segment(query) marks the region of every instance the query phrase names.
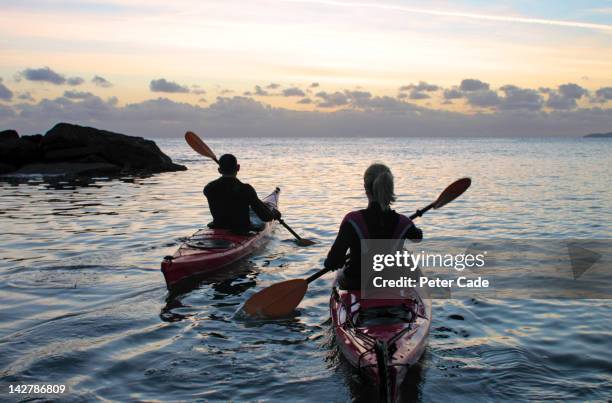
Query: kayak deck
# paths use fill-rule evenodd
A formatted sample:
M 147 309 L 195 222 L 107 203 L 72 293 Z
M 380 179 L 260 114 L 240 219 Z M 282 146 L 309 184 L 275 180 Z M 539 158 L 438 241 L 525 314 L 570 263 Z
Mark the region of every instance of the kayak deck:
M 361 299 L 361 292 L 357 290 L 342 290 L 334 287 L 330 300 L 330 312 L 337 344 L 341 352 L 350 364 L 380 387 L 388 389 L 392 402 L 397 396 L 399 387 L 405 378 L 408 368 L 419 360 L 425 349 L 431 321 L 431 300 L 426 299 L 416 290 L 411 290 L 405 298 L 392 300 L 384 299 Z
M 274 225 L 274 221 L 264 223 L 252 212 L 250 221 L 259 226 L 260 231 L 251 231 L 245 234 L 239 234 L 227 229 L 206 228 L 199 230 L 187 239 L 172 256 L 166 256 L 161 264 L 161 269 L 167 284 L 168 288 L 190 277 L 214 272 L 236 262 L 249 255 L 268 241 Z M 272 193 L 263 200 L 270 208 L 278 208 L 280 188 L 276 188 Z

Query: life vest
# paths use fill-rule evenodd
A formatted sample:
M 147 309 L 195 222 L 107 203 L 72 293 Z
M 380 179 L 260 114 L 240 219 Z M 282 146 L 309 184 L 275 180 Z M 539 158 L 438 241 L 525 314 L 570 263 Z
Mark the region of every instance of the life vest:
M 354 211 L 349 213 L 345 216 L 343 221 L 350 223 L 360 240 L 361 239 L 371 239 L 365 220 L 361 211 Z M 396 239 L 400 240 L 405 238 L 406 233 L 414 224 L 409 218 L 399 213 L 399 218 L 392 235 L 390 239 Z

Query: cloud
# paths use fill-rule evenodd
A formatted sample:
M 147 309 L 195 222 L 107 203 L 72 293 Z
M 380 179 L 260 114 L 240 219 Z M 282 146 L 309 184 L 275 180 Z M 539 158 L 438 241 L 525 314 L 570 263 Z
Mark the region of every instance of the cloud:
M 270 94 L 260 86 L 256 84 L 254 94 L 256 96 L 267 96 Z
M 313 101 L 309 98 L 303 98 L 296 102 L 299 104 L 311 104 Z
M 352 90 L 354 91 L 348 90 L 344 90 L 345 93 L 351 100 L 356 101 L 361 101 L 369 99 L 373 96 L 370 92 L 359 90 Z
M 198 95 L 203 95 L 207 93 L 206 90 L 198 88 L 194 88 L 196 89 L 191 90 L 192 93 Z
M 460 87 L 459 87 L 461 91 L 469 92 L 473 91 L 488 90 L 489 88 L 489 84 L 481 81 L 477 79 L 465 79 L 461 81 Z
M 319 102 L 318 101 L 317 106 L 324 108 L 330 108 L 348 105 L 349 99 L 345 93 L 337 91 L 333 93 L 329 93 L 324 91 L 321 91 L 315 94 L 315 96 L 323 100 Z
M 169 81 L 163 78 L 155 79 L 151 81 L 149 86 L 151 91 L 154 92 L 177 93 L 188 93 L 191 91 L 186 86 L 182 86 L 175 82 Z
M 321 85 L 317 82 L 314 82 L 310 84 L 309 88 L 317 88 Z
M 221 89 L 219 92 L 219 94 L 224 95 L 230 94 L 234 92 L 234 90 L 228 89 Z
M 602 87 L 595 92 L 596 96 L 600 99 L 606 101 L 612 100 L 612 87 Z
M 376 96 L 374 97 L 366 97 L 353 100 L 353 106 L 361 110 L 386 112 L 388 113 L 403 112 L 411 110 L 416 110 L 416 107 L 412 104 L 401 101 L 396 98 L 385 96 Z
M 293 87 L 282 90 L 282 94 L 283 96 L 288 97 L 297 96 L 302 97 L 306 95 L 305 92 L 300 89 L 296 87 Z
M 17 99 L 25 101 L 34 102 L 35 100 L 31 94 L 32 93 L 25 91 L 27 92 L 20 93 L 17 97 Z
M 446 100 L 458 99 L 463 97 L 463 94 L 459 89 L 455 88 L 451 88 L 449 89 L 445 89 L 443 93 L 443 98 Z
M 494 107 L 500 104 L 500 98 L 496 92 L 488 89 L 483 90 L 469 91 L 466 95 L 467 101 L 471 106 L 487 108 L 490 107 Z
M 541 109 L 544 103 L 543 97 L 536 90 L 530 89 L 525 89 L 512 85 L 505 85 L 499 89 L 506 95 L 501 100 L 499 107 L 502 109 L 513 110 L 520 109 L 536 111 Z
M 9 101 L 13 98 L 13 92 L 7 87 L 2 83 L 2 78 L 0 78 L 0 100 Z
M 97 86 L 105 88 L 109 88 L 113 86 L 113 84 L 103 77 L 99 76 L 100 75 L 96 75 L 92 78 L 91 82 L 95 84 Z
M 343 107 L 347 110 L 373 110 L 393 112 L 416 109 L 415 105 L 404 102 L 397 98 L 386 96 L 373 96 L 370 92 L 361 90 L 343 90 L 330 93 L 324 91 L 318 92 L 315 96 L 321 99 L 316 105 L 321 108 L 334 108 Z
M 439 90 L 440 88 L 439 86 L 434 84 L 430 84 L 424 81 L 419 81 L 419 83 L 417 84 L 412 84 L 412 83 L 408 85 L 400 87 L 399 91 L 402 92 L 410 91 L 425 92 L 433 92 Z
M 583 96 L 588 95 L 588 91 L 579 85 L 572 83 L 568 83 L 559 86 L 556 90 L 549 91 L 549 95 L 546 104 L 547 107 L 558 110 L 569 110 L 577 108 L 577 100 L 581 99 Z
M 92 97 L 95 95 L 90 92 L 72 91 L 65 91 L 63 95 L 65 97 L 71 99 L 83 99 L 87 98 Z
M 564 84 L 559 86 L 558 90 L 561 95 L 567 98 L 579 99 L 583 96 L 588 94 L 588 91 L 582 87 L 576 84 L 572 83 L 567 83 L 569 84 Z
M 1 119 L 6 119 L 11 118 L 15 116 L 15 112 L 13 108 L 12 107 L 0 104 L 0 122 L 4 121 Z
M 326 95 L 343 96 L 348 104 L 359 103 L 360 107 L 349 107 L 332 112 L 326 111 L 300 111 L 274 107 L 246 97 L 218 97 L 216 101 L 206 107 L 159 98 L 121 106 L 114 102 L 94 96 L 80 100 L 73 100 L 63 97 L 42 100 L 34 104 L 20 104 L 9 107 L 0 105 L 0 127 L 16 129 L 23 134 L 44 132 L 59 121 L 71 122 L 139 136 L 152 137 L 175 137 L 184 132 L 185 127 L 223 137 L 294 136 L 379 136 L 383 137 L 412 136 L 513 136 L 580 135 L 591 132 L 608 131 L 612 120 L 612 108 L 581 108 L 571 111 L 533 111 L 522 109 L 494 110 L 490 113 L 467 114 L 418 106 L 390 97 L 369 96 L 365 94 L 352 94 L 356 98 L 351 98 L 343 91 Z
M 83 84 L 85 80 L 83 78 L 79 77 L 69 77 L 66 81 L 67 84 L 71 86 L 77 86 Z
M 552 109 L 561 110 L 567 110 L 576 108 L 577 104 L 576 100 L 572 98 L 568 98 L 564 97 L 558 93 L 554 92 L 550 94 L 546 103 L 546 106 Z
M 408 95 L 409 98 L 415 100 L 425 99 L 430 98 L 430 94 L 429 96 L 427 93 L 419 91 L 415 89 L 415 90 L 410 91 L 410 92 Z
M 205 98 L 200 98 L 199 100 L 198 98 L 198 103 L 207 103 L 207 99 Z
M 269 84 L 264 88 L 273 90 L 275 89 L 278 89 L 280 86 L 280 84 L 276 83 L 271 83 Z
M 58 85 L 64 84 L 66 82 L 66 78 L 62 75 L 54 71 L 48 67 L 41 68 L 27 68 L 19 73 L 19 77 L 23 78 L 29 81 L 46 82 Z
M 103 127 L 111 121 L 120 118 L 120 109 L 112 99 L 105 101 L 96 96 L 91 96 L 83 99 L 74 100 L 64 97 L 59 97 L 55 99 L 44 99 L 35 104 L 21 104 L 14 106 L 18 112 L 18 119 L 41 123 L 48 128 L 40 127 L 30 132 L 40 132 L 46 130 L 54 124 L 53 122 L 63 121 L 97 122 L 100 127 Z

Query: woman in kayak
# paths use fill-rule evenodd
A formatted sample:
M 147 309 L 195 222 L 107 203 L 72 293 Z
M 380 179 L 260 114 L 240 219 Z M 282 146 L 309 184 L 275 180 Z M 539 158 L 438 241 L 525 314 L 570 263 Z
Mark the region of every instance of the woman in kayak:
M 384 164 L 376 163 L 369 166 L 364 174 L 364 187 L 368 202 L 368 208 L 348 213 L 342 221 L 338 235 L 328 254 L 324 264 L 326 268 L 334 270 L 343 268 L 337 278 L 338 286 L 343 289 L 360 289 L 361 239 L 410 239 L 414 241 L 421 240 L 423 236 L 421 230 L 415 226 L 409 218 L 390 209 L 390 205 L 395 201 L 393 176 L 389 168 Z M 346 255 L 347 251 L 351 251 L 347 262 Z

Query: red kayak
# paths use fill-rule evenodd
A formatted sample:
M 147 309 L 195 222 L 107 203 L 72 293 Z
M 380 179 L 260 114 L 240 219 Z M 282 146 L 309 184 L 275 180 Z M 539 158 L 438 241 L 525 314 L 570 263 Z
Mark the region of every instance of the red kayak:
M 249 255 L 268 241 L 272 230 L 274 221 L 262 224 L 262 228 L 259 232 L 251 231 L 247 234 L 237 234 L 229 230 L 204 228 L 198 231 L 185 241 L 172 256 L 166 256 L 161 264 L 161 269 L 169 288 L 182 280 L 195 275 L 214 272 L 235 262 Z M 276 188 L 272 193 L 262 200 L 273 209 L 278 207 L 280 189 Z M 252 216 L 251 222 L 261 222 L 258 218 Z
M 431 300 L 423 297 L 422 290 L 414 289 L 409 291 L 409 296 L 397 300 L 379 299 L 361 299 L 359 290 L 341 290 L 334 286 L 330 300 L 330 310 L 336 341 L 344 357 L 366 377 L 372 380 L 381 390 L 381 401 L 392 402 L 397 399 L 400 386 L 406 375 L 408 368 L 419 360 L 425 350 L 431 322 Z

